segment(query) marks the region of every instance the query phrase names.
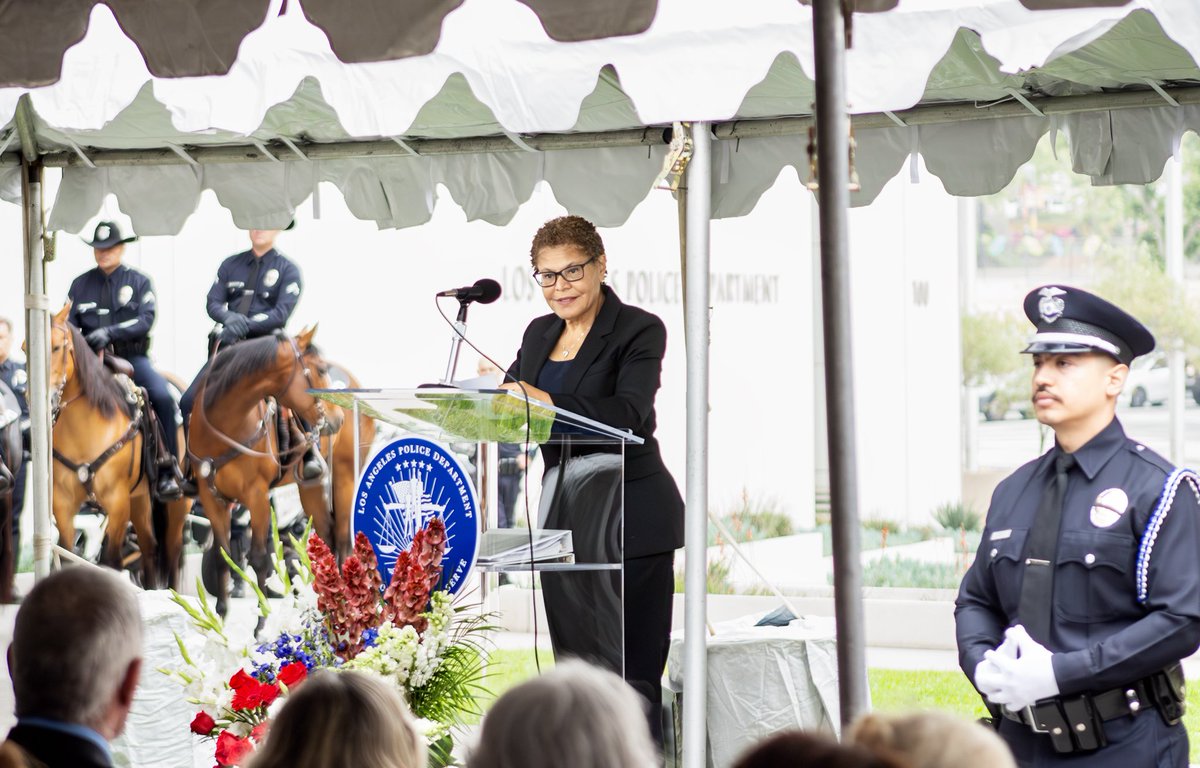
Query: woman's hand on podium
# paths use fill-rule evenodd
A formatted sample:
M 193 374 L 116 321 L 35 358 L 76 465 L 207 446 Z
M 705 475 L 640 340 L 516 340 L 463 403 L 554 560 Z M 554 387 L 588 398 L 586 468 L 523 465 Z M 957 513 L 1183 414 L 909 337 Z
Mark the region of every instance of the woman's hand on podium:
M 523 381 L 519 383 L 510 382 L 500 385 L 501 389 L 512 391 L 518 394 L 524 393 L 528 399 L 540 401 L 553 406 L 553 400 L 550 394 Z

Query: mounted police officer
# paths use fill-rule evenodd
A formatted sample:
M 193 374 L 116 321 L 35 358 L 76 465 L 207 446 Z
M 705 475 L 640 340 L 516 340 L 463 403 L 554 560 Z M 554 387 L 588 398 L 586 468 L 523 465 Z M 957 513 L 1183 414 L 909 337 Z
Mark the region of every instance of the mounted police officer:
M 1182 722 L 1184 691 L 1181 661 L 1200 646 L 1200 516 L 1195 473 L 1178 469 L 1145 446 L 1126 437 L 1114 409 L 1133 359 L 1154 349 L 1154 337 L 1140 322 L 1110 303 L 1087 292 L 1064 286 L 1043 286 L 1025 297 L 1025 313 L 1038 329 L 1024 352 L 1033 355 L 1033 402 L 1038 420 L 1055 431 L 1055 447 L 1004 480 L 995 490 L 977 557 L 962 581 L 955 611 L 960 664 L 997 717 L 998 729 L 1021 766 L 1084 764 L 1093 767 L 1188 766 L 1188 738 Z
M 67 294 L 72 304 L 68 320 L 79 329 L 92 349 L 97 352 L 110 348 L 115 355 L 125 359 L 133 366 L 133 381 L 147 391 L 151 406 L 158 419 L 166 449 L 177 462 L 179 451 L 177 436 L 178 409 L 165 380 L 154 368 L 147 355 L 151 344 L 150 333 L 156 317 L 156 299 L 151 279 L 142 272 L 122 264 L 125 244 L 137 240 L 136 236 L 124 238 L 118 226 L 110 221 L 99 221 L 89 244 L 93 249 L 97 267 L 82 274 L 74 280 Z M 182 494 L 175 471 L 176 464 L 164 460 L 157 475 L 156 495 L 165 500 L 179 499 Z
M 25 453 L 13 478 L 12 498 L 13 522 L 13 538 L 14 546 L 19 546 L 20 517 L 23 507 L 24 490 L 28 465 L 29 433 L 29 410 L 26 397 L 27 381 L 26 365 L 10 358 L 13 328 L 12 322 L 8 318 L 0 317 L 0 379 L 11 390 L 19 405 L 23 447 Z
M 217 325 L 210 334 L 210 358 L 216 348 L 229 346 L 243 340 L 265 336 L 284 329 L 301 296 L 302 284 L 300 272 L 294 263 L 275 248 L 275 242 L 281 230 L 252 229 L 248 231 L 252 248 L 224 259 L 207 296 L 207 312 Z M 196 394 L 209 366 L 207 361 L 181 400 L 184 422 L 187 426 Z M 305 479 L 314 479 L 322 474 L 325 466 L 311 449 L 304 457 L 300 475 Z M 185 487 L 189 494 L 193 492 L 193 483 L 189 480 Z M 294 222 L 286 228 L 292 229 Z

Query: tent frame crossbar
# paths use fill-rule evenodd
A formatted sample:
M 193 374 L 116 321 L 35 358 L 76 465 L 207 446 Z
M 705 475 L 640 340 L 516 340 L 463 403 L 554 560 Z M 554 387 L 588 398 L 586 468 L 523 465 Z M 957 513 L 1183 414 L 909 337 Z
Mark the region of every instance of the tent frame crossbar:
M 185 159 L 174 148 L 126 149 L 104 149 L 89 147 L 69 147 L 41 155 L 43 167 L 56 168 L 92 165 L 96 167 L 289 162 L 364 158 L 454 155 L 529 151 L 515 144 L 509 134 L 500 135 L 446 139 L 403 137 L 403 146 L 392 139 L 309 142 L 298 139 L 260 140 L 242 144 L 181 147 L 190 159 Z M 1012 98 L 983 106 L 972 103 L 925 105 L 902 111 L 856 114 L 853 118 L 856 131 L 897 127 L 896 117 L 907 126 L 932 125 L 981 120 L 1028 118 L 1032 114 L 1025 105 Z M 670 140 L 670 126 L 664 125 L 599 132 L 528 134 L 519 137 L 530 150 L 547 151 L 667 145 Z M 1048 118 L 1102 111 L 1172 107 L 1157 90 L 1142 90 L 1029 99 Z M 815 123 L 812 115 L 761 119 L 743 119 L 712 123 L 712 135 L 719 140 L 766 138 L 806 134 Z M 1182 106 L 1200 104 L 1200 86 L 1166 89 L 1162 92 Z M 20 164 L 20 154 L 12 151 L 0 155 L 0 166 Z

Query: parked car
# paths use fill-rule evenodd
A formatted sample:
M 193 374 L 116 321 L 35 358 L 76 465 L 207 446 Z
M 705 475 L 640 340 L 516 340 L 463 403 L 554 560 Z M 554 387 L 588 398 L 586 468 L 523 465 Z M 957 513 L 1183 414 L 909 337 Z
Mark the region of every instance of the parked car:
M 1142 407 L 1148 405 L 1160 405 L 1169 401 L 1170 387 L 1170 372 L 1167 352 L 1157 351 L 1134 361 L 1132 365 L 1119 401 L 1131 407 Z M 1200 391 L 1197 391 L 1196 366 L 1189 361 L 1185 366 L 1185 389 L 1192 394 L 1194 400 L 1200 404 Z

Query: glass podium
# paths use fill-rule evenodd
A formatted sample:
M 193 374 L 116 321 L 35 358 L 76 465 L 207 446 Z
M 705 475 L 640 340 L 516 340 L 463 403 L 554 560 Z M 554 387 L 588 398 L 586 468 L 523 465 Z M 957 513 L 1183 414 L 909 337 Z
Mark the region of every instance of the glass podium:
M 637 436 L 560 408 L 499 389 L 418 388 L 392 389 L 312 390 L 315 395 L 348 411 L 344 429 L 353 428 L 355 445 L 359 444 L 358 417 L 362 413 L 393 429 L 377 428 L 376 444 L 367 451 L 369 457 L 378 450 L 381 436 L 412 436 L 432 441 L 470 459 L 475 466 L 473 482 L 480 500 L 478 551 L 473 570 L 481 574 L 528 574 L 540 579 L 555 657 L 579 656 L 623 675 L 623 561 L 624 445 L 644 442 Z M 541 478 L 526 478 L 529 488 L 541 483 L 538 507 L 516 510 L 516 528 L 488 528 L 487 520 L 496 516 L 499 447 L 505 443 L 528 456 L 536 447 L 550 467 Z M 486 599 L 488 578 L 479 578 Z M 363 467 L 355 465 L 355 478 L 362 477 Z

